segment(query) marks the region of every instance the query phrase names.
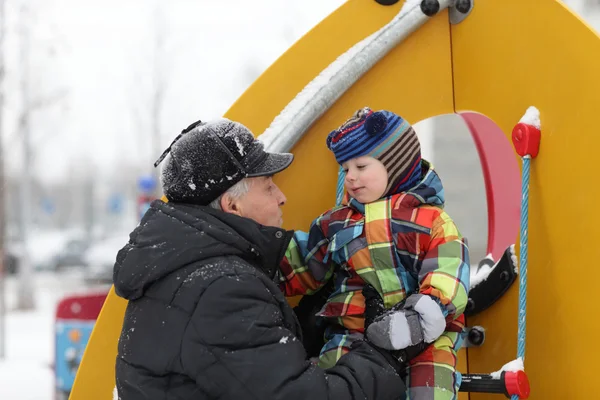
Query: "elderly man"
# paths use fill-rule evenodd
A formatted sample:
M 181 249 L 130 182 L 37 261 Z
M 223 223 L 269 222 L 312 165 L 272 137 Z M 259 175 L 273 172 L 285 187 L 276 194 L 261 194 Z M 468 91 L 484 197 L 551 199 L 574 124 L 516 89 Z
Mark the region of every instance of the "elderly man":
M 301 340 L 301 330 L 296 316 L 277 286 L 278 267 L 293 233 L 282 229 L 282 210 L 287 198 L 272 181 L 272 176 L 288 167 L 294 157 L 290 154 L 268 153 L 247 128 L 238 123 L 224 119 L 209 123 L 195 123 L 183 131 L 159 159 L 157 165 L 166 157 L 162 173 L 163 190 L 169 202 L 155 201 L 131 235 L 129 243 L 118 253 L 114 271 L 114 283 L 117 294 L 129 301 L 120 338 L 116 369 L 118 395 L 121 400 L 164 399 L 287 399 L 378 399 L 404 399 L 405 385 L 399 374 L 404 366 L 393 354 L 361 341 L 331 369 L 322 370 L 309 361 Z

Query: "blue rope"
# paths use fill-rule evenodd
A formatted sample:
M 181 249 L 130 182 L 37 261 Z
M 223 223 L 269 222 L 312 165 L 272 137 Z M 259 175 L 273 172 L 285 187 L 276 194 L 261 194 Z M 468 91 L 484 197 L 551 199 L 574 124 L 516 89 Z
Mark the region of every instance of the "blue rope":
M 531 157 L 526 155 L 521 159 L 523 160 L 522 177 L 522 194 L 520 230 L 520 266 L 519 273 L 520 277 L 519 292 L 518 334 L 517 357 L 524 361 L 525 354 L 526 334 L 526 316 L 527 294 L 527 273 L 528 251 L 528 216 L 529 194 L 530 168 Z M 512 395 L 511 400 L 518 400 L 520 396 Z
M 336 194 L 336 206 L 340 205 L 343 199 L 344 191 L 344 187 L 345 173 L 342 167 L 340 167 L 338 173 L 337 189 Z

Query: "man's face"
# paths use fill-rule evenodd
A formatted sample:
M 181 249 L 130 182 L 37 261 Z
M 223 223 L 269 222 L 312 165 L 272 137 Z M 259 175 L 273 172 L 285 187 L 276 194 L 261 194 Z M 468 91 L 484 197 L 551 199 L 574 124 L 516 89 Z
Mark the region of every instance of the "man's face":
M 224 199 L 228 204 L 222 204 L 223 210 L 234 213 L 244 217 L 249 218 L 263 225 L 268 226 L 281 227 L 283 223 L 281 208 L 287 200 L 285 196 L 273 181 L 271 177 L 258 177 L 254 178 L 248 178 L 249 190 L 246 194 L 237 199 Z

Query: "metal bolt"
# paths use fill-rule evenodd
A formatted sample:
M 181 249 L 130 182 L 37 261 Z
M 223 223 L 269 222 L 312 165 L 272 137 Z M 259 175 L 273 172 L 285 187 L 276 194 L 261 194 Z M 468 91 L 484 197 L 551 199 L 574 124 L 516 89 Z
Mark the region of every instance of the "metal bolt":
M 440 5 L 438 0 L 423 0 L 421 3 L 420 7 L 422 12 L 426 15 L 430 17 L 431 17 L 437 14 L 440 9 Z
M 466 308 L 467 311 L 471 311 L 475 306 L 475 305 L 474 301 L 470 298 L 469 297 Z
M 464 14 L 470 11 L 472 4 L 471 0 L 457 0 L 455 7 L 458 11 Z
M 479 328 L 475 327 L 469 330 L 469 335 L 468 333 L 469 341 L 475 346 L 481 346 L 483 343 L 485 339 L 485 332 Z

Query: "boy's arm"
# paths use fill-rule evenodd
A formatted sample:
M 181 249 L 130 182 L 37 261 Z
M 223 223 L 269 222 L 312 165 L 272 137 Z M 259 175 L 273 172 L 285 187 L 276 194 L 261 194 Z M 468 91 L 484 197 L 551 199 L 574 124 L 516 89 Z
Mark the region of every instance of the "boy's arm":
M 333 272 L 333 263 L 327 261 L 327 250 L 329 243 L 321 228 L 321 218 L 317 218 L 311 225 L 309 233 L 298 231 L 295 232 L 292 239 L 280 264 L 280 268 L 282 275 L 282 281 L 279 286 L 286 296 L 293 296 L 298 295 L 311 294 L 317 291 L 326 284 L 331 277 Z
M 467 305 L 468 297 L 470 270 L 468 249 L 465 238 L 463 238 L 455 224 L 445 211 L 440 211 L 433 224 L 428 246 L 424 249 L 425 253 L 419 273 L 419 293 L 433 297 L 440 307 L 447 321 L 453 320 L 462 314 Z

